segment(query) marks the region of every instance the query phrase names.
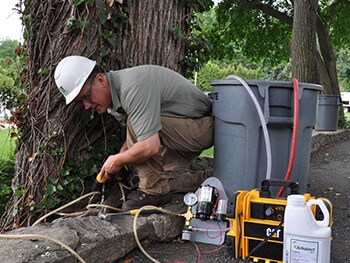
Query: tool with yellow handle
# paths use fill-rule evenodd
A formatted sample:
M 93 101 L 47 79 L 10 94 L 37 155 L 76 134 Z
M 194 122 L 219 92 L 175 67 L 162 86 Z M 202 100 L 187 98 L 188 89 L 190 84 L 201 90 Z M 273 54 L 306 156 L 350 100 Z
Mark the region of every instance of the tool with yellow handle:
M 96 191 L 101 192 L 103 187 L 103 185 L 106 181 L 106 177 L 102 177 L 100 173 L 98 173 L 98 175 L 96 177 L 92 187 L 92 191 Z
M 100 173 L 99 172 L 95 179 L 94 183 L 92 187 L 92 191 L 97 191 L 101 192 L 103 187 L 103 185 L 106 181 L 107 180 L 106 177 L 102 177 Z M 129 167 L 125 165 L 116 176 L 116 178 L 119 182 L 121 180 L 130 173 L 130 171 Z

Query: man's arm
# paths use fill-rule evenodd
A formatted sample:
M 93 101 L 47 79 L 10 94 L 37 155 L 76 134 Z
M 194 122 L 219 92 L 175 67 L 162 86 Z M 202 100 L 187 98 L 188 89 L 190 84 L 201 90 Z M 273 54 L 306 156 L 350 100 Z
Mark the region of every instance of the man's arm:
M 133 146 L 126 150 L 122 149 L 124 150 L 117 154 L 109 156 L 103 165 L 100 172 L 101 178 L 106 177 L 108 180 L 112 174 L 119 172 L 121 168 L 125 165 L 144 162 L 149 158 L 159 153 L 160 147 L 160 141 L 158 133 L 155 134 L 148 138 L 142 141 L 136 142 Z
M 119 152 L 120 153 L 124 152 L 128 149 L 127 146 L 127 142 L 126 139 L 122 146 Z

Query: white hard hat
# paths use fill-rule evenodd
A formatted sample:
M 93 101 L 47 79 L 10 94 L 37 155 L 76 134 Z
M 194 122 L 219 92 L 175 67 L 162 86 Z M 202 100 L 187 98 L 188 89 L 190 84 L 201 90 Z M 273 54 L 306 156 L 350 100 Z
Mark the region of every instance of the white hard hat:
M 55 81 L 57 86 L 61 93 L 65 96 L 67 105 L 78 95 L 87 79 L 94 68 L 97 62 L 82 56 L 68 56 L 59 62 L 56 68 L 54 76 Z

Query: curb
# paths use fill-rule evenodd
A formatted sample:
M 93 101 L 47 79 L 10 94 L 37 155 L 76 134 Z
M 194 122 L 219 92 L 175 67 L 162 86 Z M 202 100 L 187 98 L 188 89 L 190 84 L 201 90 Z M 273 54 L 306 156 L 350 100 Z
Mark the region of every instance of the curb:
M 319 131 L 313 130 L 312 135 L 311 149 L 311 153 L 315 152 L 316 151 L 320 148 L 329 145 L 331 145 L 339 141 L 347 139 L 350 135 L 350 130 L 346 130 L 326 131 Z

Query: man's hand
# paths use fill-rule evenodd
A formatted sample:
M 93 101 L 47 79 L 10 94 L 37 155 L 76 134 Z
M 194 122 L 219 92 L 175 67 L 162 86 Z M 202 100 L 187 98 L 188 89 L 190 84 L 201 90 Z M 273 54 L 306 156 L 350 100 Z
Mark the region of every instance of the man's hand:
M 128 149 L 125 148 L 126 144 L 123 145 L 122 150 L 118 154 L 109 156 L 103 165 L 101 169 L 100 174 L 102 178 L 105 177 L 108 181 L 111 177 L 111 176 L 119 172 L 123 166 L 136 163 L 140 163 L 145 161 L 149 158 L 159 153 L 160 147 L 160 142 L 158 132 L 150 137 L 142 141 L 137 142 Z
M 103 178 L 105 178 L 108 180 L 110 180 L 112 175 L 113 175 L 119 172 L 123 166 L 124 165 L 119 162 L 118 161 L 118 154 L 114 155 L 110 155 L 105 162 L 102 167 L 100 172 L 100 176 Z

